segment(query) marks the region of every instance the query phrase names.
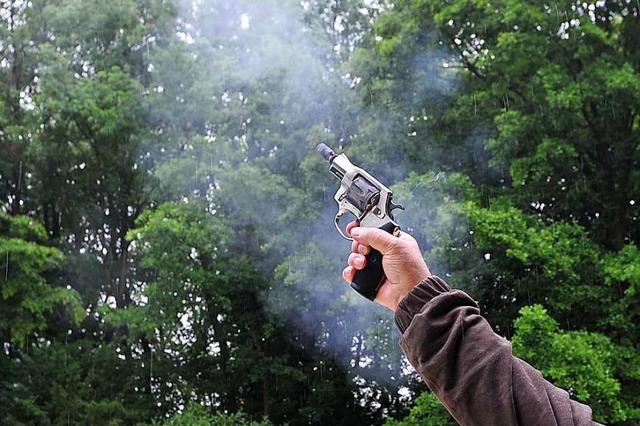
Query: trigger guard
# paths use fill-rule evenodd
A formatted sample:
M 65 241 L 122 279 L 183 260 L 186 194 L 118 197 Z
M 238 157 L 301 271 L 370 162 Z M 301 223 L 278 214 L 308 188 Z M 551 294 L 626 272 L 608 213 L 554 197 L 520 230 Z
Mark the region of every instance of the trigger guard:
M 353 214 L 352 212 L 346 209 L 342 209 L 340 210 L 339 210 L 335 217 L 334 226 L 335 224 L 336 229 L 341 236 L 345 239 L 349 241 L 353 241 L 353 238 L 346 234 L 347 233 L 341 229 L 340 225 L 340 221 L 342 217 L 343 217 L 345 213 L 349 213 Z M 358 221 L 359 218 L 355 215 L 354 215 Z

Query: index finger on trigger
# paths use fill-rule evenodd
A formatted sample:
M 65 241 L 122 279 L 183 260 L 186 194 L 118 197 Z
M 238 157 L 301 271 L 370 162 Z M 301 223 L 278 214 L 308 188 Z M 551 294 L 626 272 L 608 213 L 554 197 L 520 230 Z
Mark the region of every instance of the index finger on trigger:
M 355 227 L 359 226 L 358 222 L 357 221 L 353 221 L 349 223 L 346 228 L 347 235 L 351 236 L 351 230 Z

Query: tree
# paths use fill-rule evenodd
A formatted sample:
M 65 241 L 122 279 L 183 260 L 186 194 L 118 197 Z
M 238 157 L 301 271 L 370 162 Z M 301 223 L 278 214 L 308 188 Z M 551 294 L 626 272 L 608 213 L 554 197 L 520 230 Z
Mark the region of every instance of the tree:
M 304 343 L 313 346 L 315 336 L 305 336 L 268 313 L 264 306 L 264 297 L 270 277 L 258 268 L 257 260 L 261 254 L 245 244 L 256 239 L 249 232 L 237 241 L 228 223 L 216 214 L 207 213 L 195 204 L 164 205 L 142 217 L 138 228 L 131 232 L 136 254 L 140 259 L 139 278 L 145 285 L 140 306 L 123 311 L 113 310 L 108 318 L 115 323 L 128 324 L 134 345 L 139 347 L 140 356 L 154 359 L 154 375 L 149 377 L 150 391 L 166 404 L 168 412 L 192 402 L 209 404 L 221 412 L 244 412 L 253 416 L 268 416 L 278 423 L 302 424 L 312 419 L 321 422 L 337 414 L 338 406 L 345 412 L 340 414 L 346 424 L 359 414 L 353 407 L 348 411 L 344 405 L 354 404 L 351 387 L 342 377 L 341 367 L 321 358 L 310 357 Z M 316 398 L 317 394 L 332 395 L 332 399 Z M 319 365 L 321 374 L 313 373 Z M 142 354 L 146 347 L 152 352 Z
M 341 85 L 327 86 L 327 80 L 331 81 L 314 56 L 316 50 L 304 50 L 309 44 L 303 28 L 294 25 L 292 29 L 265 27 L 262 23 L 297 17 L 270 3 L 251 9 L 247 2 L 223 3 L 214 2 L 193 13 L 193 48 L 198 57 L 196 72 L 208 77 L 198 85 L 182 87 L 181 95 L 187 108 L 194 111 L 190 128 L 183 133 L 183 145 L 174 145 L 168 159 L 158 170 L 163 186 L 173 199 L 206 204 L 204 208 L 222 220 L 243 242 L 229 251 L 238 256 L 248 256 L 264 276 L 264 287 L 252 286 L 269 312 L 270 321 L 295 324 L 300 328 L 285 326 L 286 330 L 277 329 L 288 342 L 289 351 L 297 355 L 298 373 L 318 376 L 323 385 L 300 386 L 295 375 L 289 382 L 304 397 L 292 405 L 301 417 L 287 417 L 289 422 L 340 417 L 345 423 L 369 410 L 381 417 L 398 399 L 386 389 L 389 383 L 374 383 L 373 367 L 360 368 L 360 363 L 377 363 L 377 356 L 371 356 L 377 345 L 394 346 L 394 355 L 380 361 L 378 378 L 390 370 L 397 371 L 401 362 L 389 322 L 365 314 L 360 304 L 358 322 L 351 321 L 339 303 L 329 303 L 331 297 L 339 298 L 345 289 L 334 285 L 340 272 L 322 280 L 317 279 L 318 268 L 300 267 L 296 254 L 309 249 L 318 255 L 312 261 L 327 267 L 313 241 L 320 238 L 317 233 L 308 235 L 309 226 L 320 220 L 330 228 L 330 222 L 317 216 L 332 200 L 327 196 L 328 186 L 336 184 L 312 149 L 321 140 L 335 145 L 343 136 L 345 144 L 354 124 L 342 113 Z M 356 387 L 376 389 L 372 393 L 354 401 L 351 395 Z M 328 251 L 334 250 L 335 239 L 327 239 L 321 245 Z M 361 345 L 357 356 L 350 354 L 353 338 Z M 381 336 L 377 344 L 373 338 L 364 344 L 368 332 Z M 307 303 L 315 304 L 313 317 L 306 311 Z M 304 61 L 292 63 L 289 57 L 303 57 Z M 329 358 L 337 355 L 347 359 L 337 362 Z M 349 382 L 355 378 L 362 381 L 357 387 Z M 297 408 L 301 404 L 315 402 L 311 407 Z M 278 379 L 279 388 L 284 389 L 286 381 Z M 343 340 L 338 348 L 333 343 L 336 339 Z M 244 18 L 246 28 L 237 28 Z M 323 90 L 334 96 L 318 95 Z M 326 229 L 319 232 L 325 240 Z M 345 379 L 344 369 L 351 371 Z M 203 91 L 212 95 L 202 98 Z M 357 329 L 357 323 L 367 330 Z
M 76 292 L 69 288 L 64 288 L 57 278 L 63 255 L 59 250 L 45 245 L 46 236 L 42 227 L 25 216 L 12 217 L 0 212 L 0 250 L 4 258 L 4 274 L 1 294 L 2 300 L 0 333 L 10 356 L 14 351 L 26 346 L 30 337 L 45 330 L 50 319 L 68 308 L 77 321 L 78 311 L 82 312 Z
M 97 312 L 99 305 L 113 302 L 123 308 L 129 303 L 132 284 L 128 279 L 127 242 L 124 236 L 147 201 L 148 175 L 144 161 L 144 146 L 148 129 L 144 112 L 144 86 L 149 83 L 150 70 L 144 56 L 169 33 L 163 31 L 172 25 L 173 13 L 169 2 L 118 2 L 118 9 L 110 2 L 2 2 L 2 19 L 9 18 L 12 23 L 3 28 L 10 42 L 2 47 L 15 53 L 10 63 L 1 66 L 3 88 L 0 145 L 8 154 L 7 171 L 2 165 L 3 209 L 14 215 L 24 212 L 37 231 L 38 245 L 26 245 L 9 238 L 10 251 L 25 260 L 6 269 L 18 278 L 14 284 L 30 279 L 29 292 L 17 291 L 9 303 L 20 317 L 27 318 L 30 311 L 37 321 L 7 342 L 14 364 L 20 359 L 20 366 L 7 378 L 18 391 L 6 405 L 17 408 L 10 415 L 17 422 L 61 422 L 97 418 L 106 412 L 113 421 L 147 418 L 149 403 L 142 410 L 139 395 L 129 379 L 135 382 L 137 363 L 131 362 L 130 349 L 112 338 L 124 332 L 106 324 Z M 50 290 L 37 275 L 41 273 L 51 274 L 52 263 L 55 267 L 55 285 Z M 75 309 L 54 308 L 64 297 L 74 300 Z M 20 293 L 31 307 L 27 309 L 16 301 Z M 125 375 L 110 374 L 116 359 L 117 369 Z M 55 314 L 55 322 L 45 321 L 47 313 Z M 107 377 L 114 379 L 110 386 L 103 386 Z M 7 70 L 11 71 L 12 80 L 6 80 Z M 46 376 L 59 378 L 54 384 Z M 21 328 L 14 322 L 12 332 Z M 35 293 L 38 302 L 29 301 Z M 84 307 L 79 308 L 78 293 Z M 78 326 L 74 320 L 84 320 Z
M 0 196 L 2 200 L 2 208 L 12 215 L 29 214 L 33 207 L 33 202 L 29 200 L 32 195 L 29 190 L 31 174 L 28 147 L 34 140 L 36 122 L 34 109 L 35 105 L 34 98 L 37 91 L 37 78 L 35 70 L 38 64 L 37 44 L 42 41 L 43 36 L 41 31 L 42 15 L 37 12 L 31 15 L 32 9 L 41 9 L 41 7 L 31 5 L 27 2 L 8 0 L 0 3 L 1 21 L 0 37 L 3 41 L 0 51 L 3 57 L 0 67 Z
M 22 374 L 31 359 L 29 353 L 51 344 L 51 336 L 56 334 L 56 330 L 75 325 L 84 315 L 78 293 L 65 284 L 60 278 L 63 255 L 58 249 L 46 245 L 47 237 L 43 227 L 26 216 L 11 216 L 0 212 L 0 251 L 3 255 L 4 265 L 2 283 L 0 287 L 0 334 L 4 350 L 0 358 L 0 368 L 5 372 L 0 383 L 0 399 L 7 409 L 6 420 L 11 423 L 20 419 L 23 412 L 42 418 L 42 412 L 30 402 L 37 394 L 26 391 L 29 386 L 29 379 L 26 374 Z

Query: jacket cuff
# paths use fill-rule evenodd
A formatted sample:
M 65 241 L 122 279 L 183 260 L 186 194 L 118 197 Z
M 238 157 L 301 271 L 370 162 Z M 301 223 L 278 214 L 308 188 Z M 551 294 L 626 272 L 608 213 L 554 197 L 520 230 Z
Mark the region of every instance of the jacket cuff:
M 403 334 L 410 324 L 414 316 L 420 312 L 426 303 L 441 294 L 451 291 L 449 285 L 439 277 L 432 275 L 421 282 L 415 287 L 401 300 L 396 309 L 395 314 L 395 321 L 396 325 Z

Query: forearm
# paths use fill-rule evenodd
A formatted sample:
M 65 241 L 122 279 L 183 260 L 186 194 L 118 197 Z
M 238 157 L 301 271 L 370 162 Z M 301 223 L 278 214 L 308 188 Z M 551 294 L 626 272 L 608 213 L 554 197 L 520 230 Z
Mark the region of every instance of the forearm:
M 591 411 L 588 407 L 571 400 L 566 392 L 553 386 L 543 378 L 538 371 L 512 355 L 510 342 L 495 334 L 487 322 L 481 315 L 475 302 L 464 292 L 450 289 L 446 283 L 437 277 L 431 277 L 424 281 L 402 300 L 396 311 L 396 323 L 403 333 L 401 345 L 408 359 L 430 388 L 459 422 L 466 425 L 591 425 Z

